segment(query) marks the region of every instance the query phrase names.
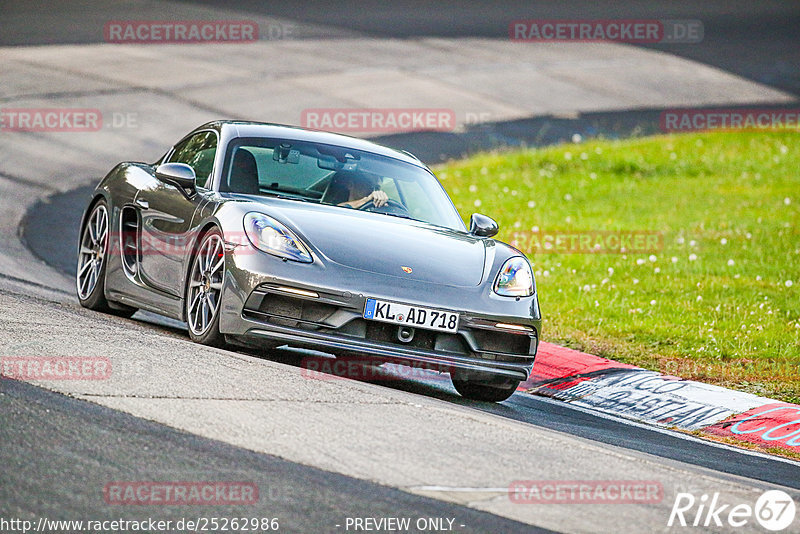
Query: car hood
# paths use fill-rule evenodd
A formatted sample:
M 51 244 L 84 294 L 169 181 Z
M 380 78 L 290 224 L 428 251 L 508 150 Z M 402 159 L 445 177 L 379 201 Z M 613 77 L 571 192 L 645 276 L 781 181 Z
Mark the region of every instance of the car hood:
M 267 209 L 263 212 L 276 218 L 293 228 L 304 241 L 330 261 L 351 268 L 406 279 L 455 286 L 478 286 L 482 280 L 486 255 L 485 240 L 468 234 L 412 220 L 344 208 L 277 199 L 258 202 Z

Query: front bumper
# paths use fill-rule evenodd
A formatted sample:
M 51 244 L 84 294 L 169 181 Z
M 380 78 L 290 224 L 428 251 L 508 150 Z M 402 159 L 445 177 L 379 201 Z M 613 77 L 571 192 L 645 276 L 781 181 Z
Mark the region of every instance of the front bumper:
M 269 257 L 229 253 L 230 259 L 223 296 L 220 330 L 227 335 L 266 340 L 335 353 L 359 355 L 442 371 L 464 370 L 484 373 L 523 381 L 528 378 L 536 355 L 540 325 L 536 297 L 513 299 L 484 294 L 485 287 L 466 288 L 439 286 L 409 280 L 390 288 L 391 278 L 337 265 L 320 265 L 285 262 Z M 454 334 L 416 328 L 412 340 L 402 342 L 397 334 L 400 326 L 363 319 L 362 315 L 367 296 L 460 312 L 459 332 Z M 524 331 L 497 328 L 498 323 L 524 326 Z M 475 303 L 482 304 L 488 311 L 474 311 Z

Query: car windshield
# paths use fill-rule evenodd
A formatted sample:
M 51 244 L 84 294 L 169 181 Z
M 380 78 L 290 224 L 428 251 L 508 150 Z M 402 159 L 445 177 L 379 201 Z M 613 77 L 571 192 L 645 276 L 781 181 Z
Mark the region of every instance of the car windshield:
M 242 138 L 230 142 L 225 158 L 220 191 L 270 196 L 337 206 L 343 209 L 359 209 L 380 214 L 413 219 L 457 230 L 465 230 L 463 222 L 443 188 L 432 174 L 425 169 L 388 157 L 343 147 L 290 140 L 258 138 Z

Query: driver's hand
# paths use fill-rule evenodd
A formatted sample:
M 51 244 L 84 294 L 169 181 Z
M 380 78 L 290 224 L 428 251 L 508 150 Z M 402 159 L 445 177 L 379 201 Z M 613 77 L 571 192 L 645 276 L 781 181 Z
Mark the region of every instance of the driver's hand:
M 365 199 L 368 201 L 372 201 L 374 206 L 377 208 L 381 207 L 387 204 L 389 199 L 387 194 L 383 191 L 379 190 L 375 190 Z

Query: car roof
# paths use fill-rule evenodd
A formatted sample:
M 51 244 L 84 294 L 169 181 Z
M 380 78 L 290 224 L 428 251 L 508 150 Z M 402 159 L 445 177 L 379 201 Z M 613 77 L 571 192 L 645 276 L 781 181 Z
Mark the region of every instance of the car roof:
M 409 153 L 391 148 L 366 140 L 350 136 L 323 131 L 279 124 L 247 121 L 221 120 L 207 123 L 199 127 L 195 131 L 206 130 L 210 128 L 217 129 L 223 137 L 239 138 L 244 137 L 258 137 L 288 139 L 331 145 L 368 152 L 389 157 L 403 161 L 425 169 L 428 168 L 418 159 Z

